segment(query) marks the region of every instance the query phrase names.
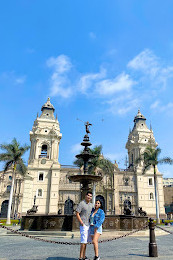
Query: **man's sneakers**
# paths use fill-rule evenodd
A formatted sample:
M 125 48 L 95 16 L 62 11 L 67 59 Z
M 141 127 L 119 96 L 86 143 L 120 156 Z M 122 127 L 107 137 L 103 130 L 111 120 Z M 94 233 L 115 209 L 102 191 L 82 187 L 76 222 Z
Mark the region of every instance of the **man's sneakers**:
M 101 260 L 99 256 L 95 256 L 94 259 L 95 260 Z
M 89 258 L 85 256 L 86 257 L 82 259 L 84 260 L 91 260 Z

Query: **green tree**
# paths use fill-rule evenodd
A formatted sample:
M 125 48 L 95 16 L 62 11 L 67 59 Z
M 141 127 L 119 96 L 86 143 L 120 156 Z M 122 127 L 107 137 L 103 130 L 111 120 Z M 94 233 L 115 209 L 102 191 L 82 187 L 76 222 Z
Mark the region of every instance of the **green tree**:
M 102 145 L 98 145 L 100 146 L 96 146 L 92 149 L 90 149 L 90 153 L 94 155 L 95 155 L 95 157 L 89 160 L 88 165 L 88 173 L 91 174 L 96 174 L 96 170 L 100 168 L 103 174 L 112 175 L 114 170 L 114 166 L 112 162 L 109 160 L 103 157 L 102 152 Z M 82 167 L 84 163 L 82 159 L 80 158 L 81 159 L 76 159 L 74 162 L 75 165 L 81 168 Z
M 112 162 L 109 160 L 104 158 L 102 154 L 102 145 L 98 145 L 100 146 L 96 146 L 92 149 L 90 149 L 90 153 L 94 155 L 95 155 L 95 157 L 89 160 L 88 165 L 88 173 L 91 174 L 96 174 L 97 170 L 100 169 L 102 174 L 111 176 L 112 178 L 114 170 L 114 166 Z M 75 165 L 81 168 L 84 164 L 83 160 L 80 158 L 81 159 L 76 159 L 74 162 Z M 95 191 L 96 187 L 94 182 L 93 185 L 93 201 L 91 202 L 95 203 Z M 81 152 L 82 154 L 82 151 Z
M 16 171 L 22 175 L 25 175 L 27 167 L 26 166 L 23 161 L 22 157 L 24 154 L 30 147 L 26 145 L 22 146 L 20 146 L 19 141 L 18 143 L 15 137 L 10 144 L 2 144 L 0 145 L 0 149 L 4 151 L 4 153 L 1 153 L 0 156 L 0 161 L 4 161 L 5 162 L 4 169 L 4 173 L 11 168 L 13 169 L 12 179 L 12 183 L 10 193 L 9 201 L 8 206 L 7 219 L 6 224 L 11 224 L 11 220 L 10 219 L 12 203 L 13 196 L 13 192 L 16 174 Z
M 163 163 L 169 164 L 173 164 L 173 160 L 169 157 L 164 157 L 166 158 L 159 159 L 159 156 L 161 152 L 161 149 L 159 148 L 152 148 L 151 146 L 147 146 L 143 154 L 136 160 L 136 163 L 138 163 L 141 161 L 143 161 L 143 174 L 145 174 L 146 170 L 150 167 L 152 166 L 153 167 L 154 175 L 154 183 L 155 193 L 156 211 L 156 220 L 158 225 L 160 223 L 159 210 L 158 195 L 157 178 L 156 169 L 158 164 L 165 164 Z

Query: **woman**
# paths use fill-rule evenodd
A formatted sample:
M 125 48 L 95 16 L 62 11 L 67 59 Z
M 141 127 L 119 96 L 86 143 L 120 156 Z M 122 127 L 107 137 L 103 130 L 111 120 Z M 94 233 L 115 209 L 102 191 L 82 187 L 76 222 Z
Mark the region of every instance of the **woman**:
M 92 209 L 90 217 L 90 234 L 92 238 L 92 242 L 94 246 L 95 256 L 94 260 L 100 260 L 100 258 L 98 254 L 98 240 L 100 236 L 102 233 L 102 223 L 104 222 L 105 218 L 105 213 L 104 213 L 102 204 L 101 200 L 97 199 L 95 203 L 95 208 Z

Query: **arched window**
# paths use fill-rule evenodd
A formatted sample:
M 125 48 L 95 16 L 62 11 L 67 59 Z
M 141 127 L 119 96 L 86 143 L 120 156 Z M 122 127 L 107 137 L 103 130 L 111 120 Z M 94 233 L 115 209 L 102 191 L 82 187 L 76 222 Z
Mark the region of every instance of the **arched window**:
M 1 207 L 1 218 L 6 218 L 7 216 L 8 206 L 8 202 L 10 201 L 6 200 L 2 202 Z
M 43 144 L 45 145 L 42 145 L 41 152 L 41 156 L 39 157 L 43 158 L 47 158 L 47 145 Z
M 9 180 L 11 181 L 12 180 L 12 176 L 9 176 Z
M 11 185 L 8 185 L 7 188 L 7 192 L 9 193 L 11 189 Z
M 154 194 L 151 192 L 149 196 L 150 200 L 154 200 Z

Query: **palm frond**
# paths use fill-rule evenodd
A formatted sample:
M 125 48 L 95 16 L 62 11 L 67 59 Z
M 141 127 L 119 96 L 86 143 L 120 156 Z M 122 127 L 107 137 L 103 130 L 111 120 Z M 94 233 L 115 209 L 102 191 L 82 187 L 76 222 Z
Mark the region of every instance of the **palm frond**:
M 90 166 L 89 164 L 88 170 L 88 174 L 92 174 L 95 175 L 96 166 L 95 168 L 95 166 L 91 164 Z
M 84 164 L 84 163 L 82 159 L 77 159 L 72 163 L 75 165 L 79 167 L 80 169 Z
M 109 175 L 112 175 L 114 171 L 114 166 L 112 162 L 110 160 L 103 158 L 104 159 L 100 159 L 99 162 L 99 166 L 103 171 L 104 172 Z
M 7 153 L 1 153 L 0 156 L 0 161 L 7 161 L 11 159 L 12 159 L 12 158 L 11 154 Z
M 29 147 L 31 146 L 29 146 L 25 144 L 23 147 L 20 147 L 21 155 L 22 155 L 31 148 Z
M 13 160 L 6 162 L 4 168 L 4 173 L 12 166 L 14 162 L 13 161 Z
M 139 157 L 135 160 L 136 165 L 137 164 L 140 163 L 143 159 L 141 156 Z
M 20 174 L 24 176 L 26 174 L 27 168 L 25 164 L 24 165 L 23 160 L 20 160 L 17 162 L 16 169 Z
M 170 158 L 170 157 L 166 157 L 161 159 L 157 162 L 160 164 L 164 164 L 164 163 L 172 165 L 173 163 L 173 159 Z
M 162 150 L 158 147 L 155 149 L 157 157 L 160 155 L 161 151 Z
M 1 153 L 0 156 L 0 161 L 2 161 L 6 162 L 4 168 L 5 171 L 7 171 L 11 165 L 15 163 L 19 165 L 18 168 L 19 172 L 22 174 L 24 174 L 26 171 L 26 167 L 22 158 L 22 156 L 29 148 L 30 147 L 25 144 L 24 146 L 20 146 L 19 142 L 15 139 L 17 138 L 13 138 L 12 142 L 9 144 L 1 144 L 0 147 L 1 149 L 6 151 L 6 153 Z
M 104 158 L 102 154 L 102 145 L 98 145 L 100 146 L 96 146 L 92 149 L 90 149 L 90 153 L 94 155 L 95 155 L 95 157 L 89 160 L 88 165 L 88 173 L 91 174 L 95 174 L 97 168 L 101 169 L 105 174 L 112 174 L 114 170 L 114 166 L 110 160 Z M 84 163 L 82 159 L 76 159 L 73 163 L 79 167 L 82 167 Z
M 142 170 L 142 174 L 146 174 L 145 173 L 151 165 L 152 164 L 147 164 L 146 166 L 145 164 Z

